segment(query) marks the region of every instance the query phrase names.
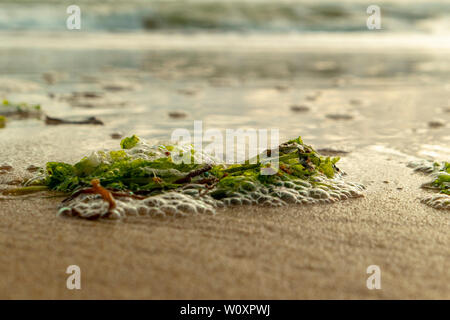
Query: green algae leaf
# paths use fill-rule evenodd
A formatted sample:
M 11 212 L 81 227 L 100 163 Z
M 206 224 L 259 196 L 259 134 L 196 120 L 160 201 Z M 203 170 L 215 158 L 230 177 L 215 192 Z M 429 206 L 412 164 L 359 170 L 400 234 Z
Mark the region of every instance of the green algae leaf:
M 72 165 L 61 162 L 50 162 L 46 164 L 46 169 L 48 176 L 46 180 L 46 185 L 50 188 L 57 191 L 65 191 L 70 190 L 78 184 L 78 180 L 75 174 L 75 169 Z
M 435 161 L 434 163 L 422 166 L 415 169 L 429 174 L 433 177 L 433 180 L 429 182 L 422 185 L 423 188 L 435 190 L 441 192 L 439 193 L 450 195 L 450 162 L 446 162 L 440 163 Z
M 120 144 L 123 150 L 124 149 L 130 149 L 136 146 L 139 141 L 140 141 L 138 137 L 135 135 L 131 136 L 133 137 L 128 137 L 123 139 Z
M 115 161 L 125 160 L 129 158 L 128 157 L 127 153 L 123 150 L 118 150 L 120 151 L 110 151 L 109 154 L 112 160 Z
M 450 162 L 445 162 L 442 167 L 438 172 L 436 176 L 436 178 L 432 183 L 432 185 L 438 188 L 439 188 L 440 192 L 446 194 L 450 195 Z
M 290 144 L 295 143 L 302 145 L 303 145 L 303 142 L 300 136 L 295 139 L 290 140 L 286 143 Z
M 323 173 L 329 178 L 332 178 L 334 175 L 334 165 L 339 159 L 340 158 L 336 158 L 330 159 L 330 157 L 328 157 L 324 159 L 326 160 L 322 160 L 319 165 L 319 170 Z
M 4 128 L 6 125 L 7 118 L 3 116 L 0 115 L 0 128 Z

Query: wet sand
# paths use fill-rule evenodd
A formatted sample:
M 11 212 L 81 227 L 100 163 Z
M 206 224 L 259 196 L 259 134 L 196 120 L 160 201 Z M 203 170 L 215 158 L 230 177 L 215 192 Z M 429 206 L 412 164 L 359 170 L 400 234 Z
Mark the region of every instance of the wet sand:
M 340 202 L 335 204 L 271 209 L 248 207 L 222 210 L 213 216 L 199 216 L 160 219 L 148 217 L 136 217 L 121 221 L 88 221 L 55 217 L 56 209 L 60 199 L 36 197 L 18 200 L 1 200 L 0 221 L 0 298 L 5 299 L 98 299 L 323 299 L 406 299 L 425 299 L 450 298 L 450 222 L 448 212 L 432 209 L 420 203 L 418 197 L 427 193 L 418 187 L 428 179 L 406 167 L 404 157 L 363 149 L 344 157 L 340 167 L 350 174 L 345 178 L 368 185 L 364 198 Z M 73 264 L 80 266 L 82 274 L 82 290 L 66 290 L 66 267 Z M 380 265 L 382 276 L 382 290 L 367 290 L 366 285 L 366 268 L 371 264 Z
M 319 149 L 345 151 L 338 166 L 349 174 L 346 179 L 366 185 L 365 197 L 333 204 L 275 209 L 244 207 L 223 210 L 212 216 L 193 216 L 180 219 L 137 217 L 121 221 L 90 221 L 56 218 L 60 198 L 45 198 L 41 195 L 0 200 L 0 298 L 48 299 L 112 299 L 116 298 L 175 299 L 303 298 L 356 299 L 450 298 L 450 240 L 448 211 L 439 211 L 420 203 L 420 197 L 427 193 L 419 187 L 429 179 L 405 167 L 409 157 L 449 160 L 448 105 L 450 90 L 448 83 L 449 61 L 445 41 L 430 40 L 432 49 L 416 51 L 417 42 L 397 44 L 398 37 L 368 44 L 350 36 L 341 46 L 340 38 L 303 39 L 286 37 L 278 41 L 284 45 L 274 52 L 273 38 L 250 39 L 225 36 L 208 38 L 152 36 L 143 44 L 139 35 L 89 36 L 72 47 L 65 47 L 71 39 L 65 32 L 57 41 L 48 36 L 35 47 L 35 36 L 0 35 L 3 40 L 0 61 L 3 68 L 0 97 L 16 102 L 40 103 L 47 114 L 56 117 L 100 117 L 105 126 L 46 126 L 42 121 L 32 120 L 9 121 L 0 132 L 0 164 L 12 164 L 12 173 L 0 174 L 0 189 L 12 186 L 6 184 L 31 175 L 24 170 L 29 165 L 43 166 L 47 161 L 75 162 L 94 150 L 118 147 L 119 141 L 111 138 L 112 133 L 135 134 L 152 141 L 168 138 L 175 128 L 192 129 L 193 120 L 202 119 L 208 128 L 280 128 L 280 141 L 301 135 L 305 142 Z M 66 290 L 66 267 L 74 264 L 82 268 L 82 291 Z M 374 264 L 381 267 L 382 290 L 368 290 L 366 268 Z M 103 97 L 71 101 L 61 99 L 79 92 L 97 92 Z M 183 111 L 186 118 L 172 119 L 169 113 Z M 428 126 L 435 118 L 445 124 L 437 129 Z M 297 112 L 291 107 L 307 105 L 307 111 Z

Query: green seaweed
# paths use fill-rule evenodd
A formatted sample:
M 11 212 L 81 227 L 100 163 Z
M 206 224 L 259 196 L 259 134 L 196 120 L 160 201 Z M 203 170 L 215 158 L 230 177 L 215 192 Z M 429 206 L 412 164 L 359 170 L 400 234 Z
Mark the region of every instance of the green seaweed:
M 289 181 L 305 180 L 315 184 L 317 176 L 332 178 L 339 170 L 335 165 L 339 158 L 322 157 L 311 147 L 304 144 L 300 137 L 289 141 L 279 146 L 279 165 L 277 169 L 271 167 L 269 162 L 260 155 L 253 161 L 233 165 L 215 164 L 180 163 L 172 159 L 172 152 L 176 152 L 174 146 L 160 146 L 159 150 L 163 151 L 160 157 L 148 158 L 142 158 L 130 155 L 140 151 L 139 138 L 134 135 L 122 140 L 120 144 L 123 149 L 108 152 L 100 151 L 96 154 L 96 158 L 86 157 L 73 165 L 61 162 L 49 162 L 41 171 L 40 176 L 29 181 L 28 185 L 43 185 L 54 191 L 71 192 L 88 187 L 93 179 L 99 179 L 102 186 L 111 190 L 120 190 L 151 195 L 179 188 L 189 184 L 197 184 L 204 185 L 213 198 L 220 199 L 231 196 L 237 192 L 251 192 L 259 186 L 281 185 Z M 273 174 L 269 175 L 262 174 L 261 169 L 271 169 Z M 274 151 L 266 151 L 268 156 Z M 146 156 L 153 153 L 147 151 Z
M 4 128 L 6 125 L 7 118 L 5 116 L 1 116 L 0 114 L 0 128 Z
M 36 117 L 40 117 L 42 113 L 41 106 L 37 104 L 38 105 L 34 105 L 25 103 L 12 103 L 5 99 L 0 105 L 0 116 L 17 117 L 21 118 Z
M 135 135 L 134 135 L 131 137 L 124 138 L 121 142 L 121 145 L 122 149 L 130 149 L 134 147 L 139 142 L 139 138 Z
M 435 180 L 432 181 L 431 184 L 434 187 L 438 188 L 440 191 L 442 193 L 450 195 L 450 162 L 444 162 L 437 171 Z

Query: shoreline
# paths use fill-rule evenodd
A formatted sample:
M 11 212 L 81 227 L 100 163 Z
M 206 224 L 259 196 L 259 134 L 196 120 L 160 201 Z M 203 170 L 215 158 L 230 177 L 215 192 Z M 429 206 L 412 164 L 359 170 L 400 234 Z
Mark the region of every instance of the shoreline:
M 325 49 L 335 52 L 352 53 L 356 50 L 362 53 L 373 53 L 414 54 L 431 52 L 444 53 L 450 50 L 450 36 L 445 34 L 438 34 L 380 33 L 376 31 L 372 31 L 345 33 L 329 33 L 325 32 L 309 33 L 276 33 L 272 34 L 228 32 L 218 33 L 197 32 L 193 33 L 151 32 L 126 32 L 113 34 L 105 32 L 70 32 L 66 30 L 45 32 L 39 31 L 8 31 L 0 32 L 0 48 L 6 49 L 27 49 L 31 47 L 35 49 L 68 50 L 108 50 L 132 51 L 149 50 L 155 51 L 164 50 L 200 51 L 205 52 L 211 51 L 244 52 L 314 52 Z

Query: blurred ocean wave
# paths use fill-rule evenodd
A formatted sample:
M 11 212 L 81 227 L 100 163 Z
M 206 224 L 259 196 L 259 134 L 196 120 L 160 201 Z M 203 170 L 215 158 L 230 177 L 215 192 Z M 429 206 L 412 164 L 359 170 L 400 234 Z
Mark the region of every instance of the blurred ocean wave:
M 194 31 L 277 33 L 291 32 L 295 33 L 314 32 L 354 32 L 367 31 L 366 22 L 367 16 L 366 9 L 372 3 L 360 0 L 328 1 L 298 0 L 285 1 L 241 0 L 230 1 L 204 0 L 175 1 L 147 0 L 66 1 L 48 0 L 41 1 L 21 0 L 0 0 L 0 30 L 37 30 L 56 31 L 65 29 L 66 7 L 72 4 L 80 5 L 82 13 L 82 31 L 132 32 L 141 31 L 196 32 Z M 411 32 L 443 34 L 450 31 L 450 1 L 441 0 L 419 1 L 384 0 L 375 3 L 381 7 L 383 30 L 393 32 Z

